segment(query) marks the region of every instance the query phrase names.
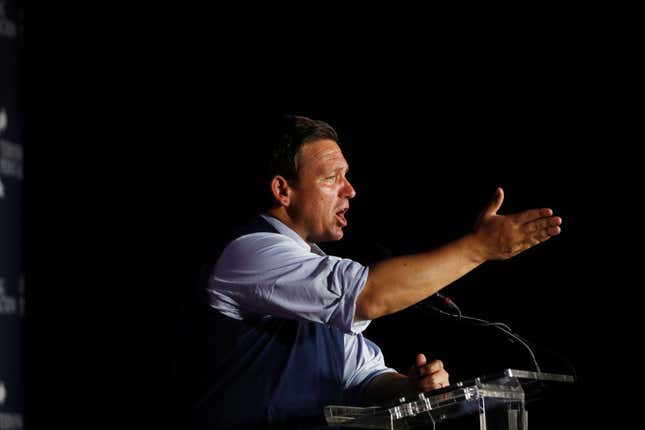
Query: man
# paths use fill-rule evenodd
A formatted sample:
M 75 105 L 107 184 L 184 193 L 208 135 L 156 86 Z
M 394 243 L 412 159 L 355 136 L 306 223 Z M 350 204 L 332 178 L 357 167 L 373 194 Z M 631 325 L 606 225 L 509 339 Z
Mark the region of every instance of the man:
M 206 371 L 193 389 L 196 395 L 190 402 L 192 425 L 201 428 L 314 428 L 324 425 L 323 406 L 342 402 L 372 404 L 449 385 L 449 377 L 440 360 L 431 360 L 419 353 L 407 376 L 385 366 L 380 349 L 361 334 L 371 320 L 396 312 L 421 301 L 488 260 L 509 258 L 560 233 L 561 220 L 548 209 L 535 209 L 512 215 L 497 215 L 505 196 L 499 187 L 493 199 L 481 213 L 472 232 L 437 249 L 423 253 L 392 258 L 367 267 L 351 260 L 325 255 L 315 243 L 340 240 L 347 225 L 346 213 L 356 192 L 347 178 L 349 167 L 340 149 L 336 133 L 329 124 L 303 117 L 288 117 L 273 154 L 270 176 L 266 185 L 270 192 L 271 206 L 253 223 L 227 241 L 208 279 L 206 320 L 200 323 L 208 328 L 201 351 L 206 357 Z

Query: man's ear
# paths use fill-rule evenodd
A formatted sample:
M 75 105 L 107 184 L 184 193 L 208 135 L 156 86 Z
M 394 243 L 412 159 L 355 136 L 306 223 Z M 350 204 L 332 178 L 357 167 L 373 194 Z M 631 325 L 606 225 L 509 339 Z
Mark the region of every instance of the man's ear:
M 290 202 L 290 187 L 288 181 L 283 177 L 278 175 L 274 176 L 271 182 L 271 190 L 275 200 L 280 206 L 289 206 Z

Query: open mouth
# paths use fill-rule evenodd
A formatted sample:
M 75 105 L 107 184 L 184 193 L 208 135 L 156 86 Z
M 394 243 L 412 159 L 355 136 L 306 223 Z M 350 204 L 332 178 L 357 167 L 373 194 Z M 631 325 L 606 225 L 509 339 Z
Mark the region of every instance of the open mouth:
M 347 221 L 345 217 L 345 213 L 347 212 L 348 208 L 344 208 L 336 212 L 336 217 L 342 227 L 345 227 L 347 225 Z

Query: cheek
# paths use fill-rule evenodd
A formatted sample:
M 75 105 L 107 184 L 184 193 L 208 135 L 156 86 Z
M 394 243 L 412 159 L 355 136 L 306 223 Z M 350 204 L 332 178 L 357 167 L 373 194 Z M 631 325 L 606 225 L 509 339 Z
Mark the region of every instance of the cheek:
M 326 217 L 327 213 L 329 212 L 327 200 L 324 198 L 320 198 L 315 201 L 314 206 L 314 210 L 316 214 L 320 217 Z
M 334 214 L 334 210 L 337 205 L 337 195 L 333 190 L 321 189 L 317 194 L 315 199 L 310 200 L 311 204 L 311 209 L 316 215 L 326 217 L 330 214 Z
M 336 206 L 336 200 L 335 195 L 331 194 L 329 194 L 321 197 L 318 203 L 321 210 L 328 212 L 333 212 L 333 210 Z
M 321 195 L 316 198 L 309 200 L 304 210 L 312 217 L 319 218 L 329 212 L 329 207 L 328 200 L 323 196 Z

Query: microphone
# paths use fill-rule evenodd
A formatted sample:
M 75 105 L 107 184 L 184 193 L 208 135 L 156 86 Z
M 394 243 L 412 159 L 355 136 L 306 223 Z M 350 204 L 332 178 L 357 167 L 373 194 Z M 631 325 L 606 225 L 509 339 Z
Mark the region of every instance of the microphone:
M 460 309 L 457 305 L 450 297 L 446 296 L 439 292 L 436 292 L 434 295 L 440 299 L 441 299 L 444 304 L 449 307 L 455 310 L 458 314 L 460 319 L 462 318 L 462 313 Z

